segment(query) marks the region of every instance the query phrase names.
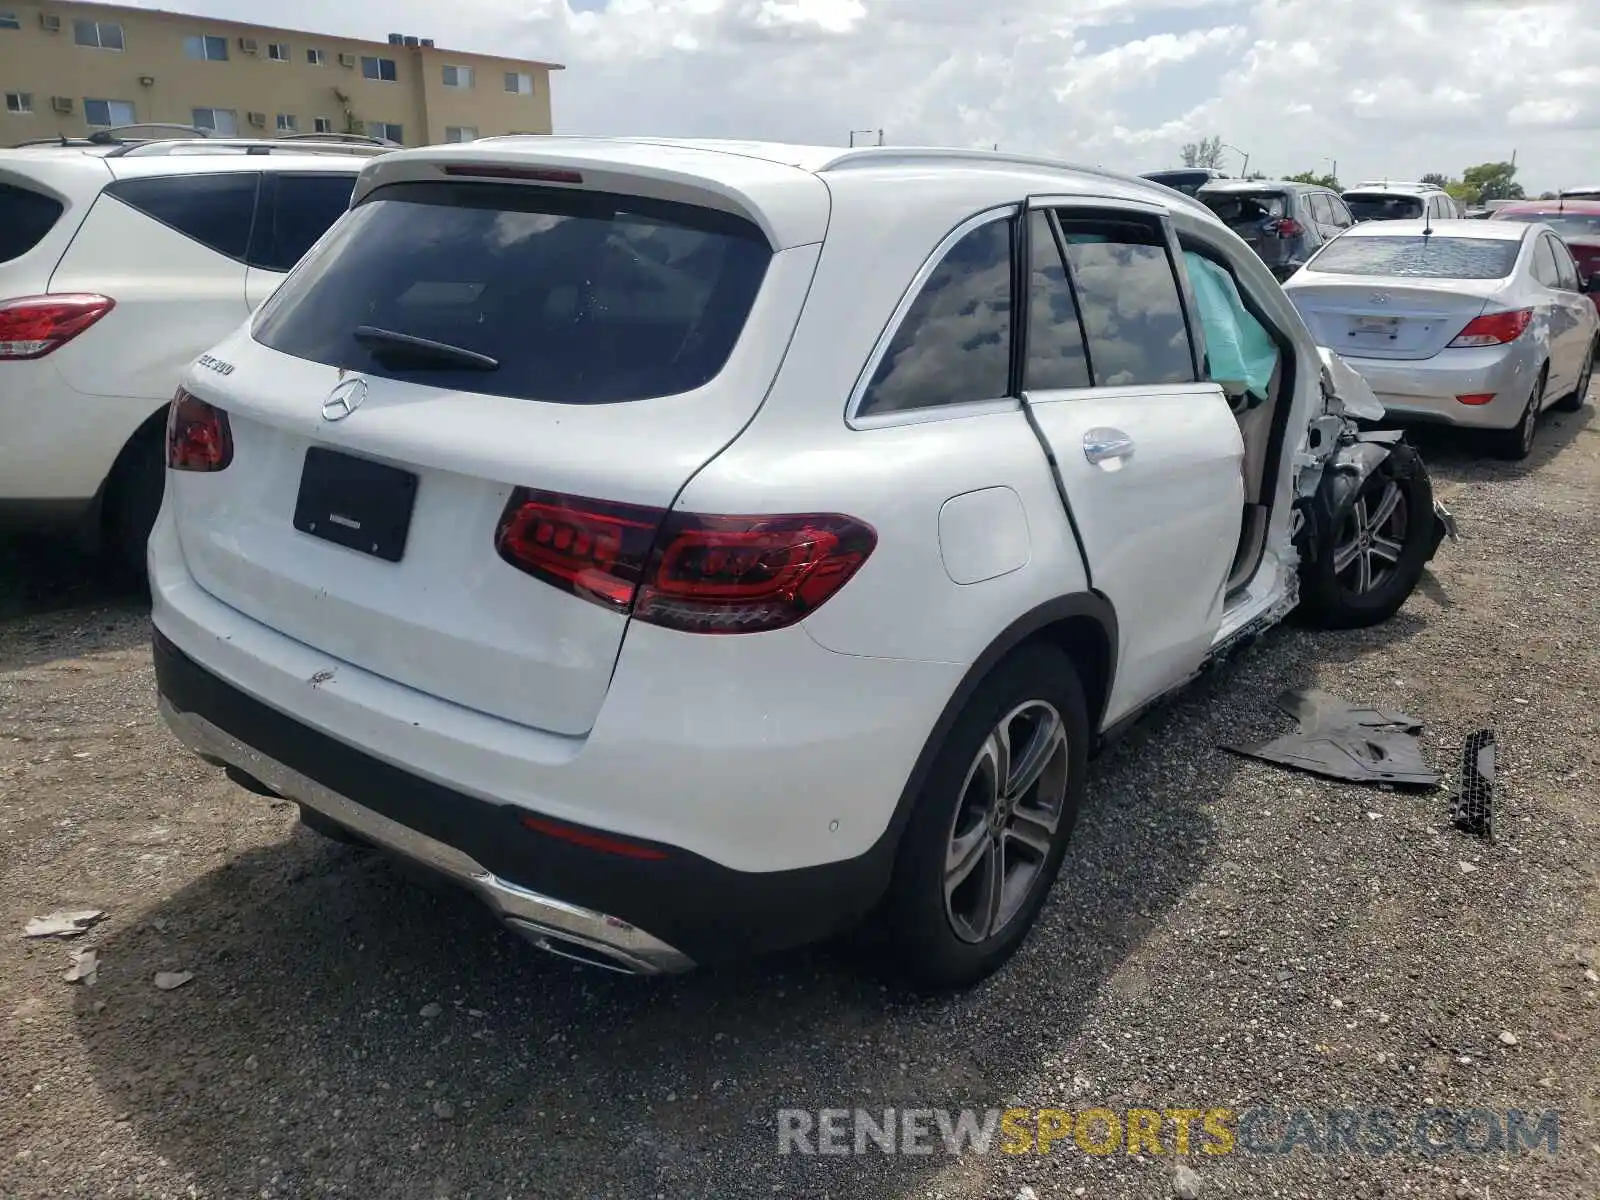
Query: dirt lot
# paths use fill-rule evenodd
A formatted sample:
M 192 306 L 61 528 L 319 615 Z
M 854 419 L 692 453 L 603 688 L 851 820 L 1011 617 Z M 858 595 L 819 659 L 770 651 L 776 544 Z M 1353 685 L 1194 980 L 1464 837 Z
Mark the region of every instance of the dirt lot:
M 463 897 L 419 886 L 382 860 L 326 844 L 296 826 L 293 808 L 249 795 L 180 750 L 154 716 L 146 616 L 78 559 L 21 547 L 0 550 L 0 1054 L 0 1194 L 9 1197 L 712 1197 L 737 1196 L 1164 1197 L 1175 1194 L 1172 1154 L 1090 1156 L 1063 1142 L 1049 1155 L 824 1158 L 777 1154 L 776 1109 L 836 1107 L 1389 1108 L 1408 1124 L 1424 1107 L 1560 1110 L 1558 1152 L 1442 1153 L 1324 1153 L 1189 1155 L 1205 1197 L 1597 1197 L 1600 1189 L 1600 773 L 1596 594 L 1600 592 L 1600 416 L 1549 418 L 1533 459 L 1518 467 L 1484 462 L 1459 438 L 1420 439 L 1464 540 L 1443 550 L 1422 592 L 1385 628 L 1345 636 L 1281 629 L 1098 763 L 1081 831 L 1041 924 L 1013 968 L 961 998 L 919 1003 L 887 992 L 835 953 L 818 952 L 656 984 L 600 975 L 536 955 Z M 1423 718 L 1429 757 L 1447 773 L 1468 730 L 1494 725 L 1500 744 L 1499 842 L 1487 846 L 1448 827 L 1445 794 L 1416 796 L 1329 784 L 1226 755 L 1218 742 L 1288 729 L 1271 702 L 1283 688 L 1311 684 Z M 108 916 L 76 943 L 22 939 L 27 919 L 63 908 L 102 908 Z M 62 980 L 76 945 L 99 953 L 93 986 Z M 172 992 L 152 986 L 162 970 L 194 973 Z

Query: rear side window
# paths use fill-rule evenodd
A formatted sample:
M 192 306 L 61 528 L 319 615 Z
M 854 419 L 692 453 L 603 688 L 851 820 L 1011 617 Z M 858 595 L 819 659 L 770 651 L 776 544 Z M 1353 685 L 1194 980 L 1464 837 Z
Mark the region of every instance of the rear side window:
M 15 185 L 0 183 L 0 262 L 11 261 L 33 249 L 51 229 L 64 211 L 63 205 L 53 198 Z
M 305 261 L 305 266 L 264 304 L 253 333 L 259 342 L 286 354 L 356 371 L 465 391 L 569 404 L 617 402 L 672 395 L 702 387 L 719 373 L 737 343 L 772 256 L 761 231 L 742 218 L 698 207 L 609 194 L 498 184 L 420 182 L 391 184 L 371 192 Z
M 323 175 L 268 174 L 263 177 L 260 207 L 250 247 L 249 262 L 251 266 L 275 272 L 288 272 L 349 207 L 355 176 L 349 174 Z
M 159 222 L 227 257 L 243 261 L 250 241 L 259 176 L 252 172 L 209 175 L 182 175 L 117 181 L 106 188 L 107 192 Z
M 1511 272 L 1521 245 L 1519 240 L 1430 236 L 1364 236 L 1348 234 L 1333 241 L 1306 265 L 1309 270 L 1325 273 L 1413 278 L 1478 279 L 1506 278 Z
M 899 325 L 859 404 L 859 416 L 993 400 L 1009 394 L 1011 311 L 1011 220 L 995 218 L 966 233 L 946 254 L 929 275 Z
M 1036 209 L 1029 216 L 1029 256 L 1030 260 L 1027 355 L 1023 385 L 1028 391 L 1086 387 L 1092 382 L 1084 344 L 1084 334 L 1073 293 L 1048 214 Z
M 1282 193 L 1268 192 L 1251 193 L 1220 192 L 1199 194 L 1198 198 L 1231 228 L 1249 227 L 1253 228 L 1264 222 L 1278 220 L 1288 215 L 1288 197 Z
M 1058 215 L 1068 264 L 1087 338 L 1089 358 L 1096 386 L 1154 385 L 1196 381 L 1194 358 L 1176 274 L 1160 223 L 1134 219 L 1078 217 L 1062 210 Z

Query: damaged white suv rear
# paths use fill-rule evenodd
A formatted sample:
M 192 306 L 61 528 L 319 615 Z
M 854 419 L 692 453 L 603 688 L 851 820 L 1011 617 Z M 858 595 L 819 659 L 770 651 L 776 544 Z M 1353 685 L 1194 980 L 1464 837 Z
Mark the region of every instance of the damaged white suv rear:
M 1379 622 L 1404 603 L 1447 526 L 1419 457 L 1393 433 L 1360 433 L 1352 417 L 1383 415 L 1361 380 L 1313 342 L 1263 263 L 1201 204 L 1137 179 L 990 152 L 514 137 L 390 154 L 363 170 L 350 211 L 247 326 L 191 366 L 171 411 L 167 497 L 149 548 L 160 705 L 177 736 L 250 789 L 295 799 L 310 826 L 420 861 L 472 888 L 509 924 L 549 951 L 645 975 L 805 943 L 853 928 L 880 940 L 913 982 L 944 987 L 978 980 L 1013 954 L 1043 905 L 1075 821 L 1089 756 L 1108 734 L 1299 604 L 1331 627 Z

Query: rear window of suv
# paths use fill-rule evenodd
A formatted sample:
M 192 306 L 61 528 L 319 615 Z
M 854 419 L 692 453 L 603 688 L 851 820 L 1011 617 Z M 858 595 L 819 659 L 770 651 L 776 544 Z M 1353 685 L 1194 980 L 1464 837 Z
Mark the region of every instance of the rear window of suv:
M 64 211 L 64 206 L 53 198 L 15 185 L 0 183 L 0 262 L 12 261 L 33 249 L 51 229 Z
M 1494 279 L 1509 277 L 1521 246 L 1519 239 L 1424 236 L 1356 236 L 1348 233 L 1330 243 L 1306 265 L 1308 270 L 1336 274 L 1449 279 Z
M 1380 193 L 1362 194 L 1356 193 L 1345 193 L 1343 199 L 1357 221 L 1379 220 L 1416 219 L 1424 216 L 1424 202 L 1418 197 Z
M 772 254 L 759 228 L 736 216 L 694 206 L 609 194 L 501 184 L 420 182 L 393 184 L 374 190 L 317 246 L 263 308 L 253 331 L 257 341 L 283 353 L 360 372 L 466 391 L 569 404 L 608 403 L 672 395 L 702 387 L 720 372 L 741 334 Z

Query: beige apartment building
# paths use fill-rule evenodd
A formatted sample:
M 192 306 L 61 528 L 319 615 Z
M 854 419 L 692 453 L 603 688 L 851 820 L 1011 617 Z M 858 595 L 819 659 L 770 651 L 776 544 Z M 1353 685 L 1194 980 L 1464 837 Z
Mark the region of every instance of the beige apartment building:
M 398 34 L 374 42 L 154 10 L 95 3 L 0 0 L 0 88 L 5 108 L 0 114 L 0 146 L 56 135 L 82 136 L 98 128 L 146 122 L 172 122 L 242 137 L 324 132 L 370 134 L 411 146 L 509 133 L 551 133 L 551 77 L 562 65 L 453 51 L 435 46 L 432 39 Z

